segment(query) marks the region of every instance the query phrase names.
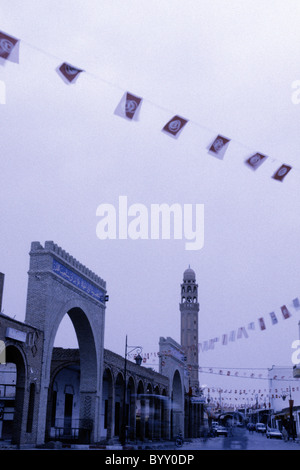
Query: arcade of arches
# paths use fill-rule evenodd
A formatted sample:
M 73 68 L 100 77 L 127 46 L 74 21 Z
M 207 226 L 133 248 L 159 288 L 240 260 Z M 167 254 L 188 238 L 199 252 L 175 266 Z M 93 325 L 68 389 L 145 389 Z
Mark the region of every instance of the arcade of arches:
M 185 435 L 198 436 L 203 412 L 201 404 L 191 404 L 187 391 L 182 363 L 177 357 L 168 357 L 168 367 L 159 373 L 127 360 L 124 368 L 126 359 L 104 348 L 104 319 L 107 299 L 106 282 L 52 242 L 46 242 L 44 247 L 38 242 L 32 242 L 31 247 L 25 323 L 0 313 L 0 344 L 5 344 L 5 364 L 0 364 L 0 439 L 6 439 L 21 447 L 42 445 L 48 440 L 90 444 L 111 441 L 115 439 L 134 441 L 152 439 L 172 439 L 181 430 Z M 59 325 L 66 312 L 72 321 L 78 340 L 78 349 L 54 348 L 54 340 Z

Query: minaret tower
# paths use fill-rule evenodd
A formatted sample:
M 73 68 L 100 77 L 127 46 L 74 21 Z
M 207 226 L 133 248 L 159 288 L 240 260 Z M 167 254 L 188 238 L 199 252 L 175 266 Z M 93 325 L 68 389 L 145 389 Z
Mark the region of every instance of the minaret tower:
M 183 278 L 183 282 L 181 285 L 181 301 L 180 305 L 181 319 L 181 345 L 184 349 L 186 357 L 186 363 L 189 374 L 189 385 L 193 391 L 197 388 L 199 388 L 198 367 L 199 366 L 198 359 L 198 314 L 199 310 L 198 295 L 198 288 L 195 273 L 190 267 L 184 271 Z

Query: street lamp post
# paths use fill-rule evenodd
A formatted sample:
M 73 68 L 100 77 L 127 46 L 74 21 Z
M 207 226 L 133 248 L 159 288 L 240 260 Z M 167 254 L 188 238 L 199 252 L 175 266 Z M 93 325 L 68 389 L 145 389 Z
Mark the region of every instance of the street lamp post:
M 294 440 L 295 436 L 294 429 L 294 425 L 293 408 L 294 400 L 292 400 L 291 390 L 291 386 L 289 386 L 289 430 L 293 440 Z M 282 397 L 283 400 L 285 400 L 287 396 L 286 394 L 283 394 Z
M 142 358 L 140 354 L 142 351 L 142 347 L 140 346 L 128 346 L 127 341 L 127 334 L 126 337 L 125 346 L 124 369 L 124 378 L 123 401 L 122 424 L 121 428 L 120 439 L 120 440 L 123 446 L 125 444 L 126 440 L 126 431 L 127 423 L 126 408 L 127 386 L 126 380 L 127 370 L 127 358 L 128 354 L 129 354 L 135 350 L 137 350 L 137 355 L 135 359 L 136 363 L 136 364 L 140 366 L 142 362 Z M 132 349 L 128 351 L 127 352 L 128 347 Z

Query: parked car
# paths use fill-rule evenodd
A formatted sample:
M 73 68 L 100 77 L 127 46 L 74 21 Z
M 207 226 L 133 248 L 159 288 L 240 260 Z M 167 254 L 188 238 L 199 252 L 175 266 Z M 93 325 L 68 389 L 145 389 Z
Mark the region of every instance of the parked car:
M 228 435 L 228 431 L 225 427 L 221 426 L 219 426 L 215 428 L 215 432 L 217 436 L 224 435 L 222 436 L 226 436 Z
M 256 432 L 265 433 L 266 431 L 266 425 L 263 423 L 257 423 L 255 427 L 256 431 Z
M 275 428 L 270 428 L 268 427 L 266 431 L 266 437 L 271 439 L 272 438 L 276 438 L 281 439 L 283 438 L 283 434 L 282 433 L 279 429 Z

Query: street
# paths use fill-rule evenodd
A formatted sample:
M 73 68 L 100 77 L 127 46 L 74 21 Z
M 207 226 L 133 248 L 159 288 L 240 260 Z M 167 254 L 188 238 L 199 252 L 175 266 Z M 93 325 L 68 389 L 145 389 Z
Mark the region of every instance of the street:
M 201 439 L 194 439 L 192 443 L 185 443 L 181 449 L 186 450 L 238 450 L 242 448 L 241 443 L 245 450 L 300 450 L 300 444 L 297 440 L 293 442 L 292 440 L 288 441 L 284 441 L 283 439 L 269 439 L 263 434 L 255 432 L 251 434 L 245 430 L 242 433 L 240 441 L 234 437 L 225 437 L 221 436 L 213 438 L 210 438 L 205 441 Z

